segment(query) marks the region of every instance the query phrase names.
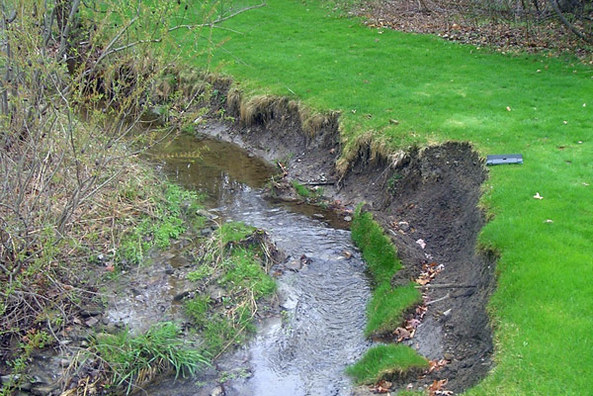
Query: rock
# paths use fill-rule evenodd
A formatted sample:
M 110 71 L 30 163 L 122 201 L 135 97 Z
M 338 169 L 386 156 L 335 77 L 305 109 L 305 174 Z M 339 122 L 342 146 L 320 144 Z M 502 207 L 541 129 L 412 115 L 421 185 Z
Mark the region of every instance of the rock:
M 409 231 L 410 227 L 408 222 L 404 221 L 399 221 L 398 224 L 399 229 L 405 232 Z
M 208 290 L 210 298 L 214 301 L 221 301 L 222 299 L 226 294 L 224 290 L 215 286 L 211 286 Z
M 175 301 L 180 301 L 182 300 L 190 294 L 190 291 L 183 291 L 183 292 L 176 294 L 173 299 Z
M 345 216 L 344 219 L 344 221 L 349 222 L 351 222 L 352 221 L 352 217 L 350 216 Z
M 217 219 L 220 217 L 203 209 L 200 209 L 196 211 L 196 214 L 207 218 L 212 221 Z
M 292 260 L 285 264 L 285 268 L 288 270 L 290 270 L 296 272 L 302 269 L 302 265 L 301 261 L 297 260 Z
M 426 246 L 426 242 L 422 239 L 419 239 L 416 241 L 416 245 L 417 243 L 423 250 Z
M 31 394 L 35 395 L 44 396 L 54 394 L 58 394 L 61 392 L 57 392 L 60 388 L 59 384 L 54 383 L 52 384 L 43 384 L 35 385 L 30 389 Z
M 200 234 L 203 236 L 207 236 L 211 235 L 213 231 L 210 227 L 207 227 L 200 230 Z
M 316 213 L 312 215 L 315 218 L 319 219 L 323 219 L 326 217 L 322 214 Z
M 224 396 L 225 394 L 223 389 L 222 386 L 217 386 L 217 387 L 213 389 L 210 393 L 210 396 Z
M 70 362 L 71 363 L 69 359 L 68 359 L 63 358 L 59 360 L 59 365 L 62 367 L 66 367 L 70 366 Z
M 87 320 L 86 320 L 85 324 L 89 327 L 92 327 L 99 323 L 99 319 L 95 318 L 97 317 L 92 317 Z
M 346 250 L 345 249 L 342 253 L 342 254 L 346 259 L 350 259 L 352 257 L 352 253 Z
M 84 318 L 86 318 L 100 315 L 104 312 L 103 311 L 102 307 L 94 305 L 90 305 L 86 307 L 85 307 L 81 310 L 80 315 Z
M 165 269 L 165 273 L 168 275 L 172 275 L 175 271 L 175 269 L 170 265 L 166 265 Z

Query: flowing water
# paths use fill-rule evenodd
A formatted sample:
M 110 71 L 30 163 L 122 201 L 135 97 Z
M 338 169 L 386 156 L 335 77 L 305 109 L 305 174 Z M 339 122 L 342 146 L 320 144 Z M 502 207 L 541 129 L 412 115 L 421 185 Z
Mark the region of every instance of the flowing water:
M 209 210 L 224 219 L 239 221 L 264 229 L 270 234 L 272 241 L 292 259 L 309 258 L 299 272 L 287 271 L 277 279 L 280 304 L 284 312 L 281 317 L 266 320 L 258 328 L 257 334 L 249 344 L 218 362 L 219 371 L 241 373 L 223 383 L 225 395 L 349 395 L 353 386 L 343 372 L 345 367 L 359 358 L 369 345 L 363 334 L 365 322 L 365 307 L 370 295 L 370 287 L 360 255 L 352 244 L 349 231 L 335 227 L 341 223 L 318 208 L 303 205 L 273 204 L 261 196 L 261 188 L 275 170 L 264 162 L 252 157 L 235 145 L 223 142 L 186 136 L 181 136 L 160 150 L 158 156 L 166 172 L 181 185 L 204 194 Z M 210 394 L 213 382 L 182 381 L 169 379 L 150 389 L 148 393 L 158 395 L 189 395 Z

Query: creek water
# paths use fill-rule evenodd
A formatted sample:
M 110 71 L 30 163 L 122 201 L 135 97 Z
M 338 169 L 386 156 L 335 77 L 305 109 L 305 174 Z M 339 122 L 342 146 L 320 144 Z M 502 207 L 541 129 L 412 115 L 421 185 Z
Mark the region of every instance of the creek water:
M 207 138 L 181 136 L 158 150 L 157 156 L 165 171 L 181 185 L 203 194 L 210 211 L 226 220 L 241 221 L 267 231 L 276 245 L 291 259 L 308 258 L 307 263 L 297 272 L 287 271 L 277 278 L 279 300 L 283 313 L 281 317 L 266 319 L 258 327 L 258 332 L 247 345 L 217 361 L 218 379 L 195 378 L 183 381 L 170 378 L 147 390 L 150 395 L 208 395 L 218 383 L 221 372 L 236 373 L 228 376 L 222 388 L 226 395 L 351 395 L 352 384 L 344 372 L 345 367 L 360 357 L 370 345 L 363 335 L 365 323 L 365 306 L 370 297 L 370 286 L 360 254 L 352 244 L 349 230 L 339 228 L 344 223 L 317 208 L 305 205 L 292 205 L 273 203 L 262 197 L 261 189 L 276 170 L 268 164 L 251 156 L 236 145 Z

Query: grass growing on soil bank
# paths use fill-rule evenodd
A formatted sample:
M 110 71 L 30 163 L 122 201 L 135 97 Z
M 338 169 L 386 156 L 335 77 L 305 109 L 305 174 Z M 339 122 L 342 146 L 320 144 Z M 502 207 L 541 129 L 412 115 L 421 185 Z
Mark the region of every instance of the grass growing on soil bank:
M 428 367 L 428 361 L 416 353 L 413 349 L 403 345 L 380 345 L 372 348 L 355 364 L 347 368 L 346 372 L 355 379 L 357 383 L 364 384 L 370 384 L 375 383 L 382 378 L 388 378 L 400 375 L 415 369 L 424 369 Z
M 391 284 L 392 278 L 401 267 L 395 248 L 388 237 L 383 233 L 383 229 L 374 221 L 370 212 L 363 213 L 359 207 L 354 216 L 351 227 L 352 239 L 360 249 L 374 281 L 374 289 L 372 298 L 367 307 L 367 325 L 365 330 L 366 336 L 379 335 L 395 330 L 401 324 L 405 310 L 421 301 L 421 294 L 411 281 L 408 286 L 394 288 Z
M 226 222 L 218 228 L 209 242 L 205 246 L 204 253 L 199 256 L 198 267 L 187 275 L 188 279 L 197 283 L 199 289 L 206 291 L 185 301 L 185 312 L 195 326 L 195 330 L 203 341 L 202 347 L 212 356 L 217 357 L 230 347 L 243 344 L 249 335 L 255 331 L 254 319 L 263 298 L 271 296 L 277 288 L 275 282 L 267 273 L 266 267 L 272 259 L 265 235 L 262 231 L 238 222 Z
M 412 282 L 407 286 L 394 288 L 391 284 L 392 278 L 401 267 L 395 248 L 388 237 L 383 233 L 383 229 L 373 219 L 371 213 L 365 212 L 359 207 L 354 214 L 351 228 L 352 238 L 360 250 L 372 276 L 374 287 L 372 297 L 367 306 L 367 325 L 365 331 L 366 336 L 380 335 L 394 331 L 401 323 L 403 319 L 403 312 L 421 300 L 421 295 Z M 385 376 L 404 373 L 412 369 L 425 366 L 428 362 L 409 346 L 399 345 L 375 346 L 367 351 L 361 360 L 345 371 L 359 383 L 369 383 L 380 379 Z
M 593 142 L 591 128 L 593 116 L 593 70 L 571 61 L 537 56 L 506 56 L 451 43 L 433 37 L 366 28 L 355 20 L 332 17 L 314 1 L 268 0 L 266 6 L 239 15 L 225 22 L 222 29 L 214 30 L 211 39 L 222 46 L 210 59 L 212 68 L 234 75 L 246 95 L 268 93 L 293 97 L 318 110 L 341 110 L 343 139 L 349 145 L 368 132 L 391 147 L 442 142 L 449 140 L 471 141 L 481 153 L 523 153 L 525 160 L 524 166 L 500 166 L 492 169 L 483 202 L 494 218 L 481 233 L 481 244 L 499 251 L 498 288 L 490 303 L 495 332 L 495 370 L 470 394 L 578 394 L 593 387 L 593 354 L 582 352 L 591 350 L 593 321 L 592 221 L 591 200 L 593 184 Z M 533 199 L 537 192 L 545 199 Z

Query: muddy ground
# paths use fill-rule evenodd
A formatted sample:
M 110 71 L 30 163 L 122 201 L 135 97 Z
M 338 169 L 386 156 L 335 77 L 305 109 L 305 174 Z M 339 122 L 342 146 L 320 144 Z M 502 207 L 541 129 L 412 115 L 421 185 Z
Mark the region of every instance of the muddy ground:
M 201 131 L 241 145 L 254 154 L 274 163 L 281 162 L 287 178 L 311 186 L 323 186 L 324 195 L 346 207 L 353 208 L 363 201 L 395 244 L 404 267 L 392 280 L 393 284 L 405 284 L 418 278 L 427 266 L 441 270 L 427 286 L 421 286 L 427 310 L 413 337 L 405 341 L 430 360 L 446 360 L 447 364 L 439 370 L 417 377 L 400 378 L 394 381 L 394 387 L 424 387 L 438 380 L 448 379 L 445 389 L 458 392 L 473 386 L 488 373 L 492 366 L 492 335 L 485 307 L 494 288 L 494 254 L 476 250 L 476 239 L 485 220 L 477 205 L 481 194 L 481 185 L 488 176 L 483 160 L 468 143 L 450 143 L 386 155 L 374 154 L 368 145 L 361 145 L 345 174 L 338 174 L 335 164 L 341 153 L 337 119 L 332 116 L 314 136 L 303 131 L 300 120 L 294 110 L 280 111 L 276 110 L 272 115 L 254 119 L 250 126 L 237 121 L 230 128 L 210 123 L 201 127 Z M 396 341 L 400 334 L 387 335 L 387 341 Z

